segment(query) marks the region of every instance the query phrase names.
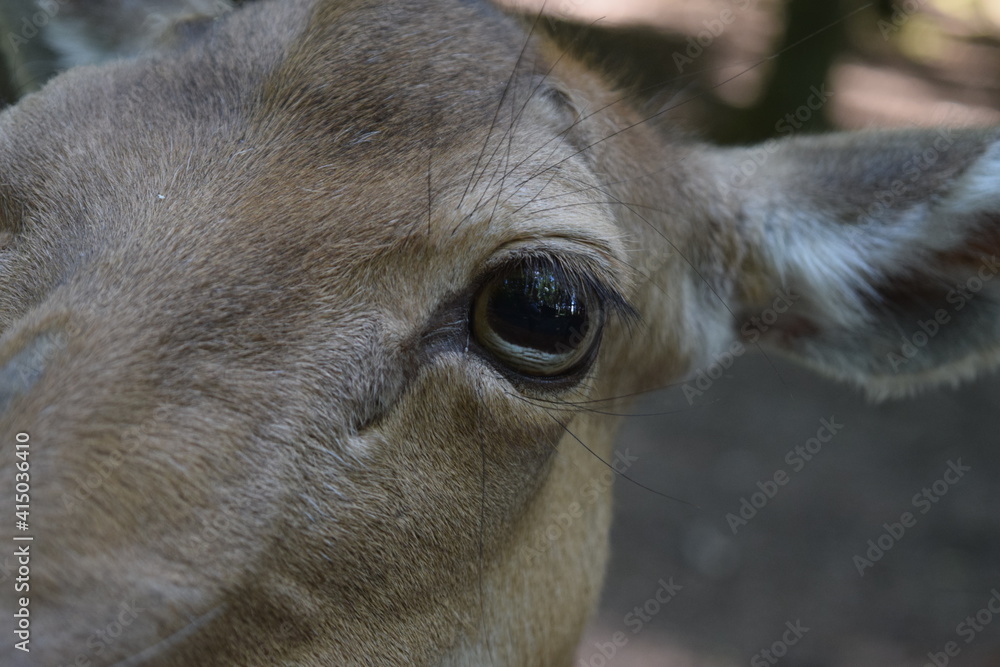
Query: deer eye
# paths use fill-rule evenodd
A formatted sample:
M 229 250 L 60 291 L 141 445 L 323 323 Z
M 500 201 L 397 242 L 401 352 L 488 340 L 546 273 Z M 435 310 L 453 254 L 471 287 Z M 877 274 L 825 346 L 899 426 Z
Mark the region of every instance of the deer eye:
M 474 300 L 472 316 L 472 332 L 479 344 L 505 366 L 523 375 L 549 378 L 577 371 L 593 358 L 603 321 L 600 299 L 584 280 L 568 274 L 555 264 L 526 262 L 501 270 L 484 284 Z

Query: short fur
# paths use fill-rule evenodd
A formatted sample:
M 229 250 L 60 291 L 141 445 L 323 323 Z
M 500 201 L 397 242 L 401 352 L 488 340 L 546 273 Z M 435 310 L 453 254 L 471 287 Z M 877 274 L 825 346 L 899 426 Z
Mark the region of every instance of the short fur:
M 1000 133 L 992 131 L 909 132 L 794 139 L 757 149 L 718 149 L 686 139 L 622 101 L 611 82 L 522 21 L 476 1 L 262 0 L 203 22 L 182 40 L 141 57 L 68 71 L 0 117 L 0 192 L 6 241 L 0 254 L 1 497 L 13 498 L 15 433 L 30 433 L 32 484 L 31 654 L 2 645 L 0 663 L 54 666 L 85 656 L 92 665 L 568 665 L 601 590 L 610 519 L 609 464 L 615 419 L 585 404 L 682 379 L 739 340 L 740 325 L 789 289 L 800 299 L 761 342 L 882 394 L 962 377 L 997 360 L 1000 312 L 992 283 L 970 301 L 970 313 L 919 355 L 894 367 L 887 356 L 914 323 L 931 316 L 952 285 L 995 263 L 1000 202 Z M 468 317 L 477 286 L 504 262 L 525 253 L 552 258 L 623 296 L 642 316 L 637 326 L 612 315 L 591 371 L 576 382 L 549 386 L 512 380 L 470 332 Z M 87 638 L 120 615 L 124 604 L 140 609 L 116 642 L 97 653 Z M 582 514 L 540 548 L 535 537 L 574 505 Z M 936 157 L 914 170 L 911 159 L 934 149 Z M 2 616 L 12 618 L 14 600 L 2 594 Z M 766 155 L 758 169 L 746 168 L 751 155 Z

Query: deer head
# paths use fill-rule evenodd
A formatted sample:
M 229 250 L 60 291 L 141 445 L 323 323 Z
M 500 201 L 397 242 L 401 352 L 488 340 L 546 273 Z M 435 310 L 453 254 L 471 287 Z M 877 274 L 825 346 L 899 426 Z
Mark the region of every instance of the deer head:
M 702 145 L 616 91 L 614 81 L 535 25 L 478 2 L 261 1 L 198 18 L 177 2 L 184 26 L 146 32 L 149 54 L 65 72 L 0 116 L 0 405 L 0 497 L 30 506 L 29 530 L 16 533 L 30 573 L 23 592 L 0 595 L 4 619 L 24 618 L 24 652 L 5 641 L 0 654 L 11 665 L 254 665 L 293 664 L 567 665 L 597 599 L 607 552 L 611 496 L 595 479 L 609 473 L 615 419 L 589 403 L 682 379 L 737 343 L 765 345 L 882 396 L 967 377 L 995 363 L 1000 335 L 997 295 L 1000 131 L 909 131 L 794 138 L 745 149 Z M 980 283 L 965 317 L 938 326 L 933 342 L 915 354 L 899 349 L 899 331 L 936 318 L 957 284 Z M 87 40 L 94 32 L 78 3 L 51 24 Z M 532 537 L 565 510 L 580 515 L 542 549 Z M 764 328 L 743 325 L 791 294 L 795 305 Z

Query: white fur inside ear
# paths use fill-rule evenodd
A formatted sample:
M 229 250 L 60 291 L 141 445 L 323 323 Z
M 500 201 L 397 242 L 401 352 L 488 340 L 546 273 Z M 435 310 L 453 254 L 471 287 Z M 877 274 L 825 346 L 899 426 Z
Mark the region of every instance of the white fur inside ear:
M 846 230 L 811 211 L 786 211 L 765 208 L 758 212 L 751 209 L 749 213 L 767 221 L 764 226 L 767 242 L 760 247 L 765 263 L 775 271 L 781 284 L 800 294 L 808 294 L 811 302 L 823 305 L 822 309 L 811 311 L 809 316 L 825 326 L 849 327 L 861 325 L 869 315 L 864 300 L 878 297 L 872 286 L 877 284 L 884 255 L 895 251 L 897 244 L 888 242 L 882 236 L 883 231 L 849 236 Z
M 955 385 L 1000 365 L 1000 250 L 996 237 L 1000 203 L 1000 133 L 996 130 L 915 131 L 866 136 L 848 135 L 791 141 L 749 177 L 739 178 L 731 173 L 749 162 L 747 148 L 716 153 L 712 168 L 723 174 L 720 200 L 739 202 L 738 219 L 755 254 L 748 263 L 752 287 L 786 288 L 798 296 L 790 317 L 773 325 L 765 343 L 825 374 L 858 384 L 874 399 L 905 395 L 939 385 Z M 942 159 L 938 146 L 943 136 L 952 152 Z
M 968 242 L 970 233 L 986 214 L 997 215 L 1000 211 L 1000 140 L 996 140 L 955 180 L 944 201 L 916 203 L 908 210 L 893 211 L 891 217 L 868 224 L 846 225 L 840 221 L 824 218 L 823 211 L 811 211 L 751 210 L 751 214 L 769 221 L 765 226 L 768 241 L 764 248 L 771 265 L 777 269 L 783 284 L 799 285 L 827 307 L 822 314 L 828 323 L 844 326 L 856 325 L 870 317 L 870 301 L 879 299 L 874 287 L 886 276 L 912 269 L 921 270 L 936 254 L 960 248 Z

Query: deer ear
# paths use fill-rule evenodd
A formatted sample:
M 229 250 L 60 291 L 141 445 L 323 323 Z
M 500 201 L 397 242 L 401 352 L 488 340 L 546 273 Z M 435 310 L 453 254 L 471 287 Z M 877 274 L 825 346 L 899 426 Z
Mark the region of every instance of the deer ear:
M 228 0 L 59 0 L 7 0 L 0 5 L 0 28 L 5 36 L 0 44 L 13 86 L 20 94 L 36 89 L 54 74 L 74 66 L 99 63 L 110 59 L 132 56 L 183 37 L 184 30 L 229 11 L 236 2 Z
M 746 341 L 782 351 L 829 374 L 861 384 L 875 397 L 903 393 L 922 385 L 960 381 L 1000 362 L 1000 131 L 942 130 L 846 134 L 779 140 L 754 148 L 718 149 L 709 156 L 720 194 L 747 248 L 737 280 L 740 334 Z

